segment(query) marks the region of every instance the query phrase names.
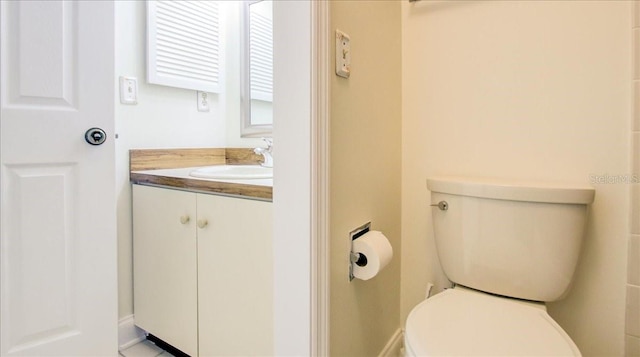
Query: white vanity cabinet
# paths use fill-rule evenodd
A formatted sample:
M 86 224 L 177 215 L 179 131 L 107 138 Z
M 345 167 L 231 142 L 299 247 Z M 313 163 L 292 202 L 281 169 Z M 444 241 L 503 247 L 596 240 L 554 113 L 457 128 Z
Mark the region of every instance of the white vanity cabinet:
M 273 354 L 273 305 L 272 206 L 270 202 L 175 190 L 133 184 L 134 281 L 134 311 L 136 325 L 192 356 L 252 356 Z

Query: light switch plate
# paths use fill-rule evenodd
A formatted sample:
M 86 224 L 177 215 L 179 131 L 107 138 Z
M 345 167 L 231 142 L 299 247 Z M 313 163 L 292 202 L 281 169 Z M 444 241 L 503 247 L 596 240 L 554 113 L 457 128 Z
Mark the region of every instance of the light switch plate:
M 120 91 L 120 102 L 123 104 L 137 104 L 137 97 L 138 91 L 137 78 L 133 77 L 129 77 L 119 76 Z
M 336 62 L 335 66 L 337 75 L 345 78 L 349 78 L 350 74 L 351 57 L 350 46 L 350 37 L 346 34 L 340 30 L 336 29 L 336 37 L 335 41 L 336 48 L 335 52 L 336 58 Z

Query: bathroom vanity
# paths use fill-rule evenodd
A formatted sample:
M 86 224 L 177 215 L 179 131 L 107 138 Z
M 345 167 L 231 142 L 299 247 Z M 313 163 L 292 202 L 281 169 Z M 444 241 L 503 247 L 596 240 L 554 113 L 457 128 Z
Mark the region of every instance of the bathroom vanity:
M 272 222 L 271 186 L 260 180 L 251 185 L 252 180 L 212 180 L 192 177 L 188 175 L 192 168 L 164 168 L 148 170 L 135 170 L 132 157 L 133 238 L 134 254 L 134 304 L 135 322 L 139 327 L 192 356 L 233 355 L 273 355 L 272 328 L 273 323 Z

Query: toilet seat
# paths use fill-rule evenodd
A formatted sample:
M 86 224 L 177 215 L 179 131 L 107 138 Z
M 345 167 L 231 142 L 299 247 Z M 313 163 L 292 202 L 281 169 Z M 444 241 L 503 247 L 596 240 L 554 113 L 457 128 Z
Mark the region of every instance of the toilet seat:
M 577 356 L 581 356 L 580 352 L 575 344 L 556 322 L 549 316 L 542 305 L 538 306 L 516 300 L 492 295 L 463 288 L 447 289 L 446 291 L 420 303 L 410 313 L 407 320 L 405 334 L 405 348 L 407 356 Z

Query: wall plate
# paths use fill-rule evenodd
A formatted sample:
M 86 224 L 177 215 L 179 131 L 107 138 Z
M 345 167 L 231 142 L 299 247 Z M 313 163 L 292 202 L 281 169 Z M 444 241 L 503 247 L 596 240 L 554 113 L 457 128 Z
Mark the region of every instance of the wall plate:
M 197 91 L 197 110 L 200 112 L 210 112 L 209 95 L 207 92 Z
M 335 66 L 337 75 L 345 78 L 349 78 L 350 74 L 351 53 L 350 50 L 350 38 L 348 35 L 337 29 L 336 30 L 336 37 L 335 39 L 336 49 L 335 53 L 336 57 L 336 62 Z
M 137 104 L 138 87 L 137 82 L 137 78 L 133 77 L 128 77 L 121 76 L 119 79 L 120 91 L 119 89 L 120 95 L 120 103 L 125 104 Z

